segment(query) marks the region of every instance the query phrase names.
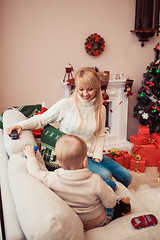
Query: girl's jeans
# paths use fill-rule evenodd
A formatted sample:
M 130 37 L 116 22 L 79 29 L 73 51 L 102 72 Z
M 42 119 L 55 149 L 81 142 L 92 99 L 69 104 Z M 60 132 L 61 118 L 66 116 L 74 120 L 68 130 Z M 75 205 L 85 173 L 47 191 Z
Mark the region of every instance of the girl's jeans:
M 115 186 L 113 186 L 113 181 L 110 180 L 112 177 L 113 176 L 117 181 L 121 182 L 124 186 L 128 187 L 132 179 L 132 177 L 128 170 L 110 158 L 105 155 L 103 155 L 103 158 L 101 163 L 95 162 L 97 161 L 92 160 L 92 158 L 88 157 L 88 167 L 91 172 L 99 174 L 102 178 L 104 180 L 109 180 L 111 181 L 104 181 L 114 189 L 112 190 L 115 190 Z

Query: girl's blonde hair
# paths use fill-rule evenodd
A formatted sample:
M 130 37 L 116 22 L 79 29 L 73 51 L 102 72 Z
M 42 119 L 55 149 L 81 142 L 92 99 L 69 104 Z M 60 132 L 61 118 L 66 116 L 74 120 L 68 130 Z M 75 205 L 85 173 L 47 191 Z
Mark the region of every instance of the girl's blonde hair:
M 81 119 L 81 123 L 82 121 L 82 116 L 80 110 L 80 102 L 78 96 L 78 92 L 77 92 L 79 88 L 92 88 L 98 90 L 96 91 L 95 102 L 95 113 L 97 124 L 97 126 L 95 134 L 99 133 L 102 127 L 101 124 L 101 112 L 103 101 L 103 99 L 101 89 L 100 77 L 94 69 L 89 67 L 85 67 L 78 70 L 75 76 L 75 89 L 73 93 L 73 94 L 75 98 L 76 105 L 78 109 Z
M 62 165 L 63 168 L 68 169 L 78 169 L 81 165 L 83 161 L 87 155 L 87 147 L 86 143 L 82 139 L 77 136 L 70 134 L 65 134 L 57 140 L 55 147 L 55 153 L 57 158 Z

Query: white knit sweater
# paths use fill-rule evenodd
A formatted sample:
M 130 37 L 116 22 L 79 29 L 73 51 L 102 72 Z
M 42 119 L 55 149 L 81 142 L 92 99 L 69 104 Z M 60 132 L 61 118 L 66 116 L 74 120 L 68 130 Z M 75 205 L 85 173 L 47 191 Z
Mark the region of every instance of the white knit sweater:
M 65 170 L 61 168 L 54 171 L 42 170 L 36 158 L 32 157 L 33 158 L 28 158 L 26 165 L 27 165 L 27 169 L 30 174 L 38 179 L 51 189 L 71 207 L 78 214 L 82 221 L 88 221 L 97 218 L 102 212 L 106 208 L 112 208 L 115 206 L 117 197 L 113 190 L 104 182 L 98 174 L 92 174 L 88 168 L 86 168 L 75 170 Z
M 96 124 L 94 105 L 95 99 L 90 102 L 86 102 L 81 99 L 81 108 L 80 108 L 83 120 L 81 124 L 80 116 L 73 97 L 68 97 L 70 98 L 65 98 L 59 101 L 48 109 L 48 110 L 41 115 L 37 115 L 31 118 L 17 124 L 21 125 L 23 130 L 28 129 L 37 129 L 41 128 L 50 123 L 59 122 L 59 127 L 60 131 L 64 132 L 64 133 L 76 135 L 82 138 L 86 142 L 88 149 L 88 156 L 90 157 L 102 159 L 103 153 L 103 149 L 105 138 L 105 128 L 106 110 L 104 106 L 102 108 L 102 129 L 97 136 L 95 136 Z

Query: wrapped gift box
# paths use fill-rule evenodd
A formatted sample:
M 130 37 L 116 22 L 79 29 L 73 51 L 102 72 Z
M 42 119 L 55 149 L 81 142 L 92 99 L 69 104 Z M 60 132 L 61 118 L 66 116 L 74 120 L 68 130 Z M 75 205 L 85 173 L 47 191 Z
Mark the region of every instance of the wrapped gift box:
M 139 129 L 137 133 L 137 134 L 141 135 L 145 135 L 145 136 L 149 137 L 149 130 L 148 126 L 143 126 L 139 125 L 138 129 Z
M 110 153 L 106 153 L 104 152 L 105 155 L 111 158 L 118 163 L 123 166 L 127 169 L 131 168 L 130 167 L 130 165 L 131 155 L 126 151 L 122 151 L 122 155 L 121 156 L 113 157 L 114 156 Z
M 157 167 L 159 163 L 160 159 L 160 133 L 152 133 L 150 138 L 149 136 L 149 128 L 146 126 L 139 126 L 139 130 L 138 130 L 137 134 L 130 137 L 130 142 L 134 144 L 134 153 L 142 156 L 142 158 L 146 158 L 146 166 L 153 167 Z
M 126 151 L 124 151 L 124 157 L 123 166 L 127 169 L 131 168 L 130 167 L 131 155 Z
M 160 133 L 152 133 L 151 136 L 153 139 L 156 139 L 157 143 L 160 143 Z
M 140 145 L 134 145 L 134 152 L 135 154 L 139 154 L 143 157 L 141 158 L 146 158 L 146 166 L 155 167 L 159 166 L 158 165 L 158 161 L 160 161 L 160 143 L 156 143 L 156 145 L 152 143 L 152 145 L 150 142 L 149 144 L 138 146 Z
M 146 163 L 146 158 L 142 158 L 141 160 L 137 160 L 133 158 L 131 158 L 130 165 L 130 170 L 132 171 L 136 171 L 142 173 L 146 172 L 145 171 Z
M 118 163 L 123 166 L 124 162 L 124 157 L 122 156 L 118 156 L 120 157 L 112 157 L 112 159 Z
M 137 134 L 135 135 L 130 136 L 130 142 L 134 144 L 135 145 L 141 145 L 149 143 L 148 142 L 148 136 L 144 135 Z

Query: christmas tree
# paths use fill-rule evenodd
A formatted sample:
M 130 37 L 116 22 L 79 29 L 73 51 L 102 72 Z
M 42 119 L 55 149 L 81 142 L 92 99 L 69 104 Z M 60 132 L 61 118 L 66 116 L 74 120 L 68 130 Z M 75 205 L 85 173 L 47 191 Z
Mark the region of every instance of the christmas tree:
M 150 66 L 147 66 L 146 71 L 147 69 L 147 72 L 143 74 L 143 76 L 142 87 L 138 90 L 137 99 L 138 102 L 134 108 L 134 117 L 138 119 L 139 123 L 139 124 L 144 126 L 148 125 L 149 129 L 150 129 L 150 133 L 156 132 L 160 132 L 160 57 L 159 59 L 160 51 L 160 47 L 159 42 L 154 49 L 155 53 L 155 61 L 150 63 Z

